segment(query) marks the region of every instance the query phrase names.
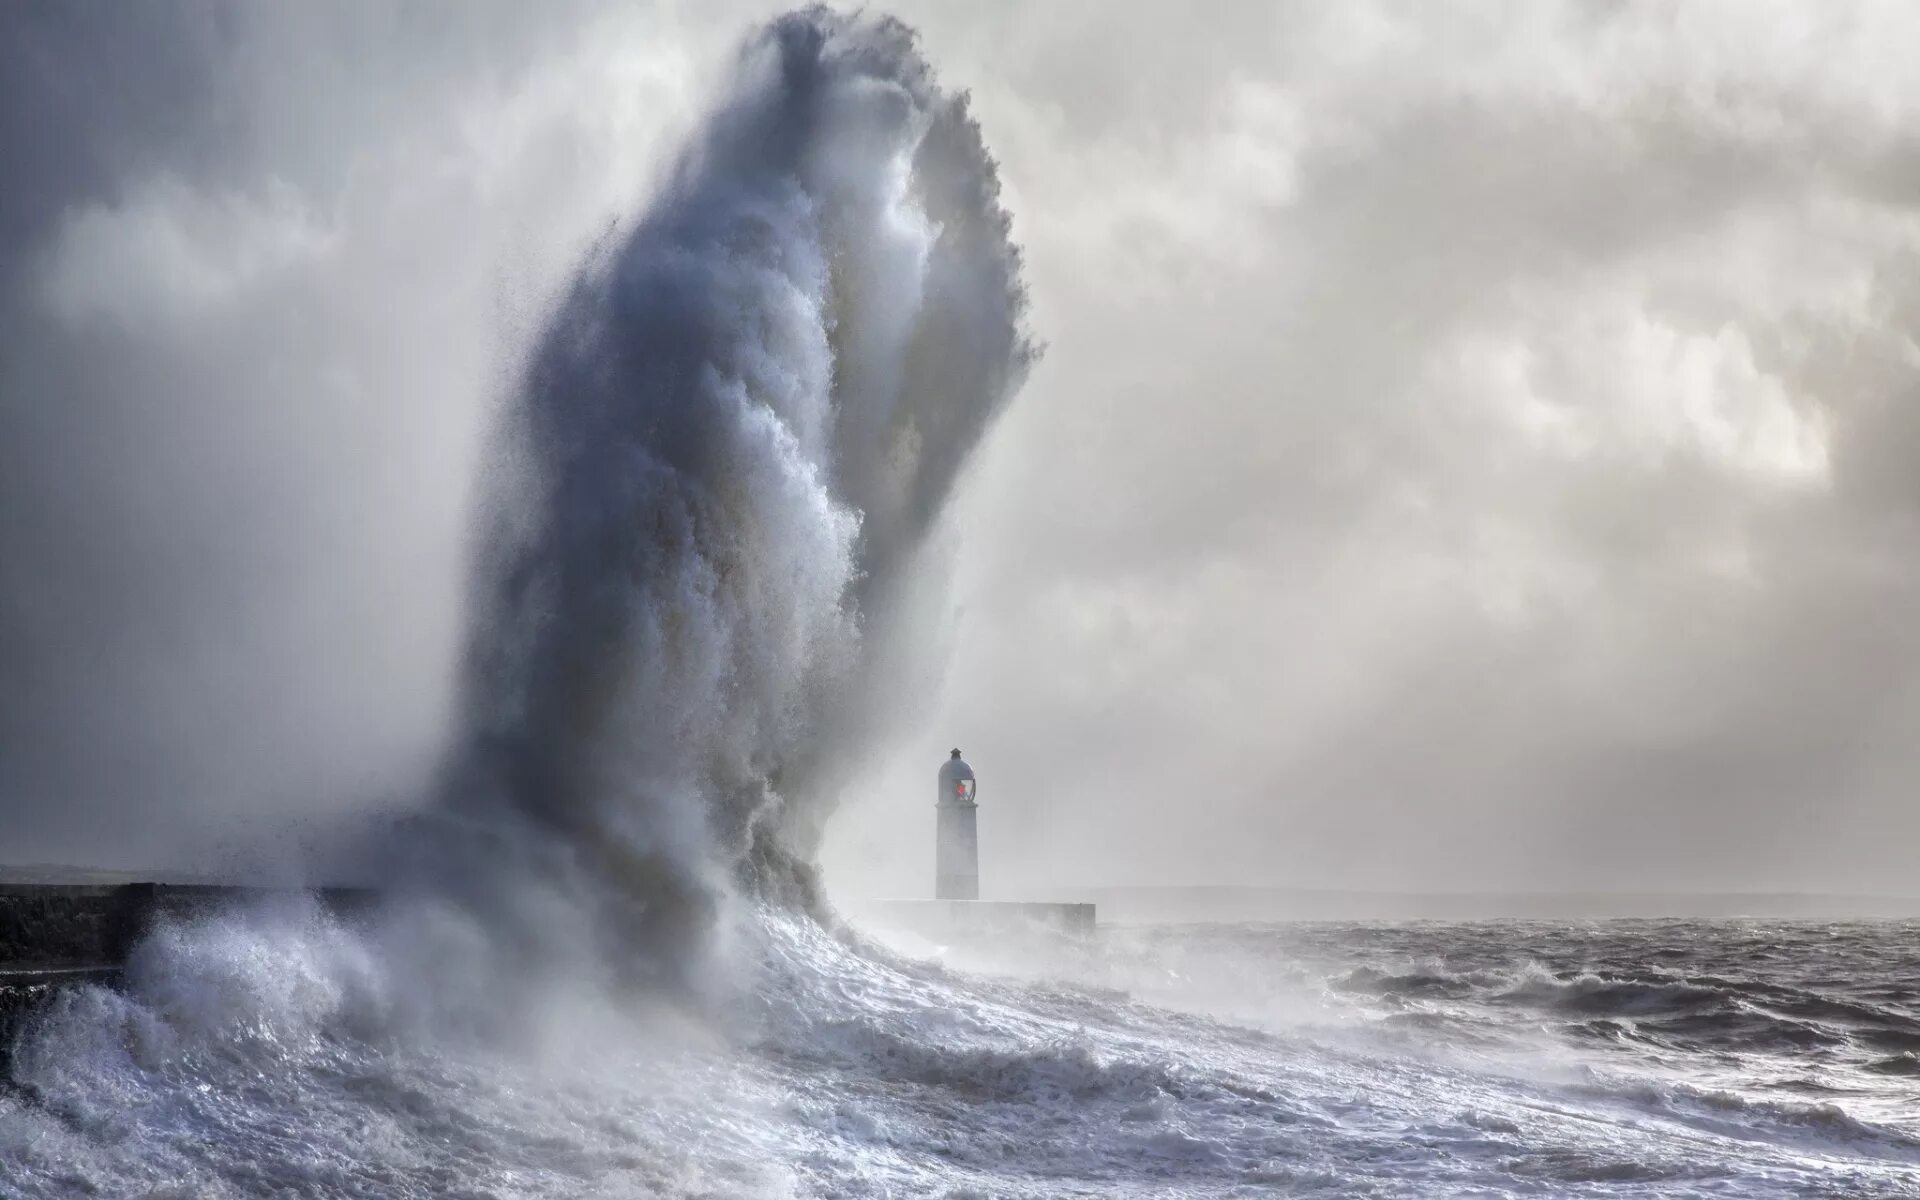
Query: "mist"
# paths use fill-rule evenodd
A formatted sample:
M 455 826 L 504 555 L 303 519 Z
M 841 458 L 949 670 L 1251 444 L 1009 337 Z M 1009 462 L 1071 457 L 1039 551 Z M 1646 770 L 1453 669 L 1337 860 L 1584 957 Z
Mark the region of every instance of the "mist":
M 959 630 L 942 711 L 845 823 L 842 866 L 904 890 L 924 867 L 891 848 L 927 841 L 931 815 L 915 811 L 943 746 L 961 745 L 980 774 L 983 886 L 1011 891 L 1105 884 L 1236 884 L 1400 890 L 1909 890 L 1916 703 L 1914 409 L 1914 93 L 1894 65 L 1920 38 L 1905 9 L 1794 6 L 1324 5 L 1225 16 L 1176 31 L 1144 10 L 1089 23 L 1070 11 L 952 35 L 943 60 L 975 86 L 1008 180 L 1049 356 L 975 481 L 954 601 Z
M 1074 884 L 1907 891 L 1920 668 L 1915 291 L 1919 20 L 1900 6 L 1325 5 L 1174 20 L 1158 7 L 902 5 L 946 81 L 964 88 L 996 158 L 1047 356 L 966 468 L 899 637 L 940 665 L 873 685 L 896 710 L 879 749 L 846 764 L 823 864 L 848 894 L 919 891 L 931 868 L 932 772 L 956 744 L 979 771 L 984 886 L 1005 893 Z M 425 803 L 454 734 L 477 508 L 492 478 L 487 439 L 577 266 L 620 217 L 656 192 L 755 8 L 206 5 L 141 16 L 107 8 L 8 13 L 0 40 L 9 177 L 0 224 L 0 811 L 8 859 L 136 866 L 197 864 Z

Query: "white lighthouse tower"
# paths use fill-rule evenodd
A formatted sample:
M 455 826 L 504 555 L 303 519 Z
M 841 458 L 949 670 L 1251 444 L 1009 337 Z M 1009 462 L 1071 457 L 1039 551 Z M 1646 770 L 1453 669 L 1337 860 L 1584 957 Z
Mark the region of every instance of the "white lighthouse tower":
M 977 900 L 979 895 L 976 784 L 974 771 L 961 757 L 961 751 L 956 747 L 938 773 L 935 899 L 944 900 Z
M 1096 929 L 1096 910 L 1092 903 L 979 899 L 976 783 L 974 771 L 955 748 L 937 774 L 935 898 L 875 900 L 871 911 L 884 924 L 942 942 L 968 937 L 989 939 L 1034 934 L 1092 936 Z

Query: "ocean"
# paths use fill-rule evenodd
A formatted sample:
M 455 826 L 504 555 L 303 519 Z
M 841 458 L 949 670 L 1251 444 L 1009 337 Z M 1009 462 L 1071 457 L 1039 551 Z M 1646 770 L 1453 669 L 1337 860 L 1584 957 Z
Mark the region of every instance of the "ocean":
M 1686 921 L 1227 924 L 1108 927 L 1084 942 L 1049 936 L 984 949 L 876 939 L 855 928 L 755 907 L 735 914 L 725 962 L 678 998 L 612 978 L 514 976 L 457 935 L 451 910 L 422 900 L 346 929 L 312 906 L 293 901 L 164 930 L 139 951 L 123 989 L 78 988 L 60 997 L 15 1046 L 15 1080 L 0 1097 L 0 1193 L 10 1197 L 748 1197 L 1369 1196 L 1390 1197 L 1888 1197 L 1920 1195 L 1920 971 L 1913 924 Z

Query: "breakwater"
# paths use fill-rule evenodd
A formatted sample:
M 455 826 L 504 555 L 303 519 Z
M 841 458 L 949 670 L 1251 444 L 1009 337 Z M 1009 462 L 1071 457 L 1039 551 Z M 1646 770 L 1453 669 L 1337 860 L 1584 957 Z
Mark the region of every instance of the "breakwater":
M 130 951 L 158 920 L 191 917 L 286 890 L 265 887 L 200 883 L 138 882 L 0 882 L 0 1070 L 4 1070 L 17 1028 L 59 988 L 82 982 L 115 984 Z M 334 887 L 314 890 L 326 907 L 347 916 L 370 905 L 375 893 L 369 889 Z

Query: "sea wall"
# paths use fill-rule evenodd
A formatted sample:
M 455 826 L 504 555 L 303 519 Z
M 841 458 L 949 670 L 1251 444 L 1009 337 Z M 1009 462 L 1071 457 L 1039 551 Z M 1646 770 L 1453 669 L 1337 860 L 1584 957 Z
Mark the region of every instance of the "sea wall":
M 82 883 L 0 882 L 0 1074 L 4 1074 L 19 1025 L 60 988 L 81 983 L 115 983 L 130 951 L 159 918 L 186 917 L 273 894 L 277 889 L 197 883 L 136 882 L 113 884 Z M 332 911 L 348 915 L 371 904 L 374 893 L 368 889 L 326 888 L 315 892 Z
M 893 899 L 877 901 L 863 907 L 863 915 L 929 936 L 979 937 L 1000 934 L 1044 933 L 1090 937 L 1098 925 L 1095 904 L 1075 903 L 939 899 Z
M 120 962 L 150 917 L 156 885 L 93 886 L 29 885 L 0 885 L 0 970 L 15 972 L 64 967 L 93 967 Z

